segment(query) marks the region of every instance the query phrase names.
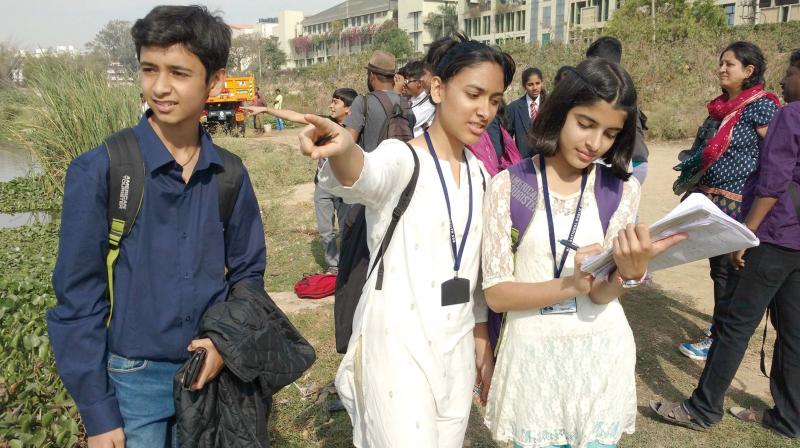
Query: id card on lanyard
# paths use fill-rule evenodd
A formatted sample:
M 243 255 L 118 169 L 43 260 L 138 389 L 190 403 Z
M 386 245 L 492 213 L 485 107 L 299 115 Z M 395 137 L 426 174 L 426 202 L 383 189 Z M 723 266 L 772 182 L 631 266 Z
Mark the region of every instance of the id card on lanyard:
M 465 157 L 465 163 L 467 166 L 467 175 L 469 190 L 468 215 L 466 225 L 460 245 L 457 245 L 452 216 L 452 212 L 447 188 L 441 167 L 428 132 L 425 130 L 424 134 L 428 148 L 433 158 L 442 187 L 447 208 L 450 225 L 450 243 L 454 261 L 453 272 L 454 270 L 454 278 L 443 282 L 441 286 L 441 305 L 445 306 L 468 303 L 470 299 L 470 283 L 469 279 L 459 277 L 459 271 L 471 223 L 473 208 L 473 191 L 469 166 Z
M 545 166 L 545 158 L 540 155 L 540 167 L 542 182 L 542 189 L 546 211 L 548 226 L 549 239 L 552 256 L 554 279 L 560 278 L 562 272 L 568 257 L 569 248 L 565 246 L 559 263 L 557 263 L 556 248 L 556 242 L 553 215 L 550 202 L 549 191 Z M 560 303 L 548 306 L 542 307 L 540 311 L 542 315 L 577 313 L 577 301 L 574 296 Z M 580 195 L 578 201 L 571 229 L 567 240 L 572 243 L 581 217 L 582 207 L 582 200 L 588 177 L 587 170 L 584 170 L 582 174 Z

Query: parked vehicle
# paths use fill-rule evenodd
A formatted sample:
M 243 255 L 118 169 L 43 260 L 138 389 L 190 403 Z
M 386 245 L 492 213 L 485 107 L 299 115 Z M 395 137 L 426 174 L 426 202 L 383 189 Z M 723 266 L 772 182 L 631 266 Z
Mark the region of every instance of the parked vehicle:
M 245 131 L 246 114 L 242 108 L 244 101 L 252 101 L 255 97 L 255 80 L 253 75 L 238 77 L 226 77 L 224 87 L 219 95 L 209 97 L 201 119 L 210 132 L 215 132 L 221 127 L 230 134 L 244 137 Z

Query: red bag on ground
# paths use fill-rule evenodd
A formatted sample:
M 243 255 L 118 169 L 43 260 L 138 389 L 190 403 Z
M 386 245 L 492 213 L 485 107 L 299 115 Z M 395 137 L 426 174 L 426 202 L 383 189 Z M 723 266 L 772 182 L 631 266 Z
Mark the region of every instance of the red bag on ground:
M 302 279 L 295 283 L 294 290 L 298 298 L 318 299 L 334 295 L 336 287 L 336 274 L 322 273 L 324 274 L 306 274 Z

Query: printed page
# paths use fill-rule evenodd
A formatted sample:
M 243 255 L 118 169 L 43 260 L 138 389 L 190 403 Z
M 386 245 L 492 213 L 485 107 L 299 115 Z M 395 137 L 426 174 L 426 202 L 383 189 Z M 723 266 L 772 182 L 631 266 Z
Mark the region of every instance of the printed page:
M 726 215 L 703 194 L 694 193 L 661 219 L 650 226 L 651 239 L 657 241 L 678 233 L 687 233 L 688 238 L 672 247 L 652 260 L 649 266 L 650 272 L 744 249 L 760 244 L 755 235 L 743 225 Z M 606 279 L 615 267 L 611 247 L 603 252 L 586 260 L 581 264 L 581 270 L 592 273 L 596 278 Z

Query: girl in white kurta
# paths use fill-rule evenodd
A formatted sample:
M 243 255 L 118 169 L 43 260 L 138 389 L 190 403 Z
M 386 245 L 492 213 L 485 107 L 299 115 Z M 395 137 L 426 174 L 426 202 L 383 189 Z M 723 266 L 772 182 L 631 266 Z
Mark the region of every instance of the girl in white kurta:
M 384 257 L 385 271 L 380 291 L 376 289 L 376 274 L 369 276 L 354 317 L 352 337 L 336 377 L 336 389 L 352 420 L 356 447 L 462 447 L 477 374 L 488 385 L 492 363 L 485 322 L 486 309 L 479 284 L 483 196 L 488 175 L 476 157 L 464 148 L 464 144 L 474 143 L 493 118 L 502 95 L 513 76 L 514 67 L 511 58 L 483 44 L 449 37 L 433 44 L 428 57 L 434 67 L 430 93 L 438 108 L 434 122 L 427 134 L 410 142 L 412 150 L 398 140 L 387 140 L 371 153 L 365 153 L 354 144 L 350 135 L 310 116 L 312 125 L 300 136 L 303 151 L 315 158 L 329 157 L 319 174 L 319 185 L 347 202 L 365 204 L 371 266 L 391 219 L 393 210 L 414 169 L 413 149 L 419 158 L 419 175 L 411 203 L 401 218 Z M 444 305 L 442 284 L 457 277 L 467 283 L 466 293 L 446 298 L 455 304 Z M 318 147 L 313 141 L 326 134 L 333 136 L 332 142 Z M 460 257 L 451 247 L 451 221 L 457 247 L 464 246 Z
M 515 254 L 512 250 L 510 202 L 511 182 L 507 171 L 496 176 L 491 182 L 484 207 L 483 285 L 488 303 L 495 311 L 507 313 L 484 420 L 496 440 L 513 442 L 514 447 L 614 447 L 623 432 L 633 433 L 636 413 L 635 366 L 635 346 L 632 333 L 617 297 L 623 280 L 633 287 L 644 277 L 649 259 L 673 241 L 650 244 L 646 226 L 633 226 L 639 202 L 640 185 L 633 177 L 624 183 L 619 207 L 613 215 L 604 236 L 595 194 L 596 160 L 602 158 L 620 180 L 629 178 L 626 172 L 635 131 L 636 93 L 631 79 L 618 65 L 597 59 L 583 62 L 560 82 L 543 107 L 533 130 L 536 155 L 532 161 L 539 187 L 533 218 Z M 586 255 L 599 251 L 600 245 L 616 247 L 614 256 L 618 271 L 607 281 L 595 279 L 575 268 Z M 580 247 L 576 256 L 571 250 L 559 276 L 555 272 L 566 247 L 557 241 L 570 239 L 573 225 L 577 225 L 571 242 Z M 544 309 L 574 297 L 576 307 L 555 315 Z M 587 177 L 581 196 L 582 176 Z M 551 239 L 557 247 L 553 254 Z M 575 217 L 580 202 L 581 213 Z

